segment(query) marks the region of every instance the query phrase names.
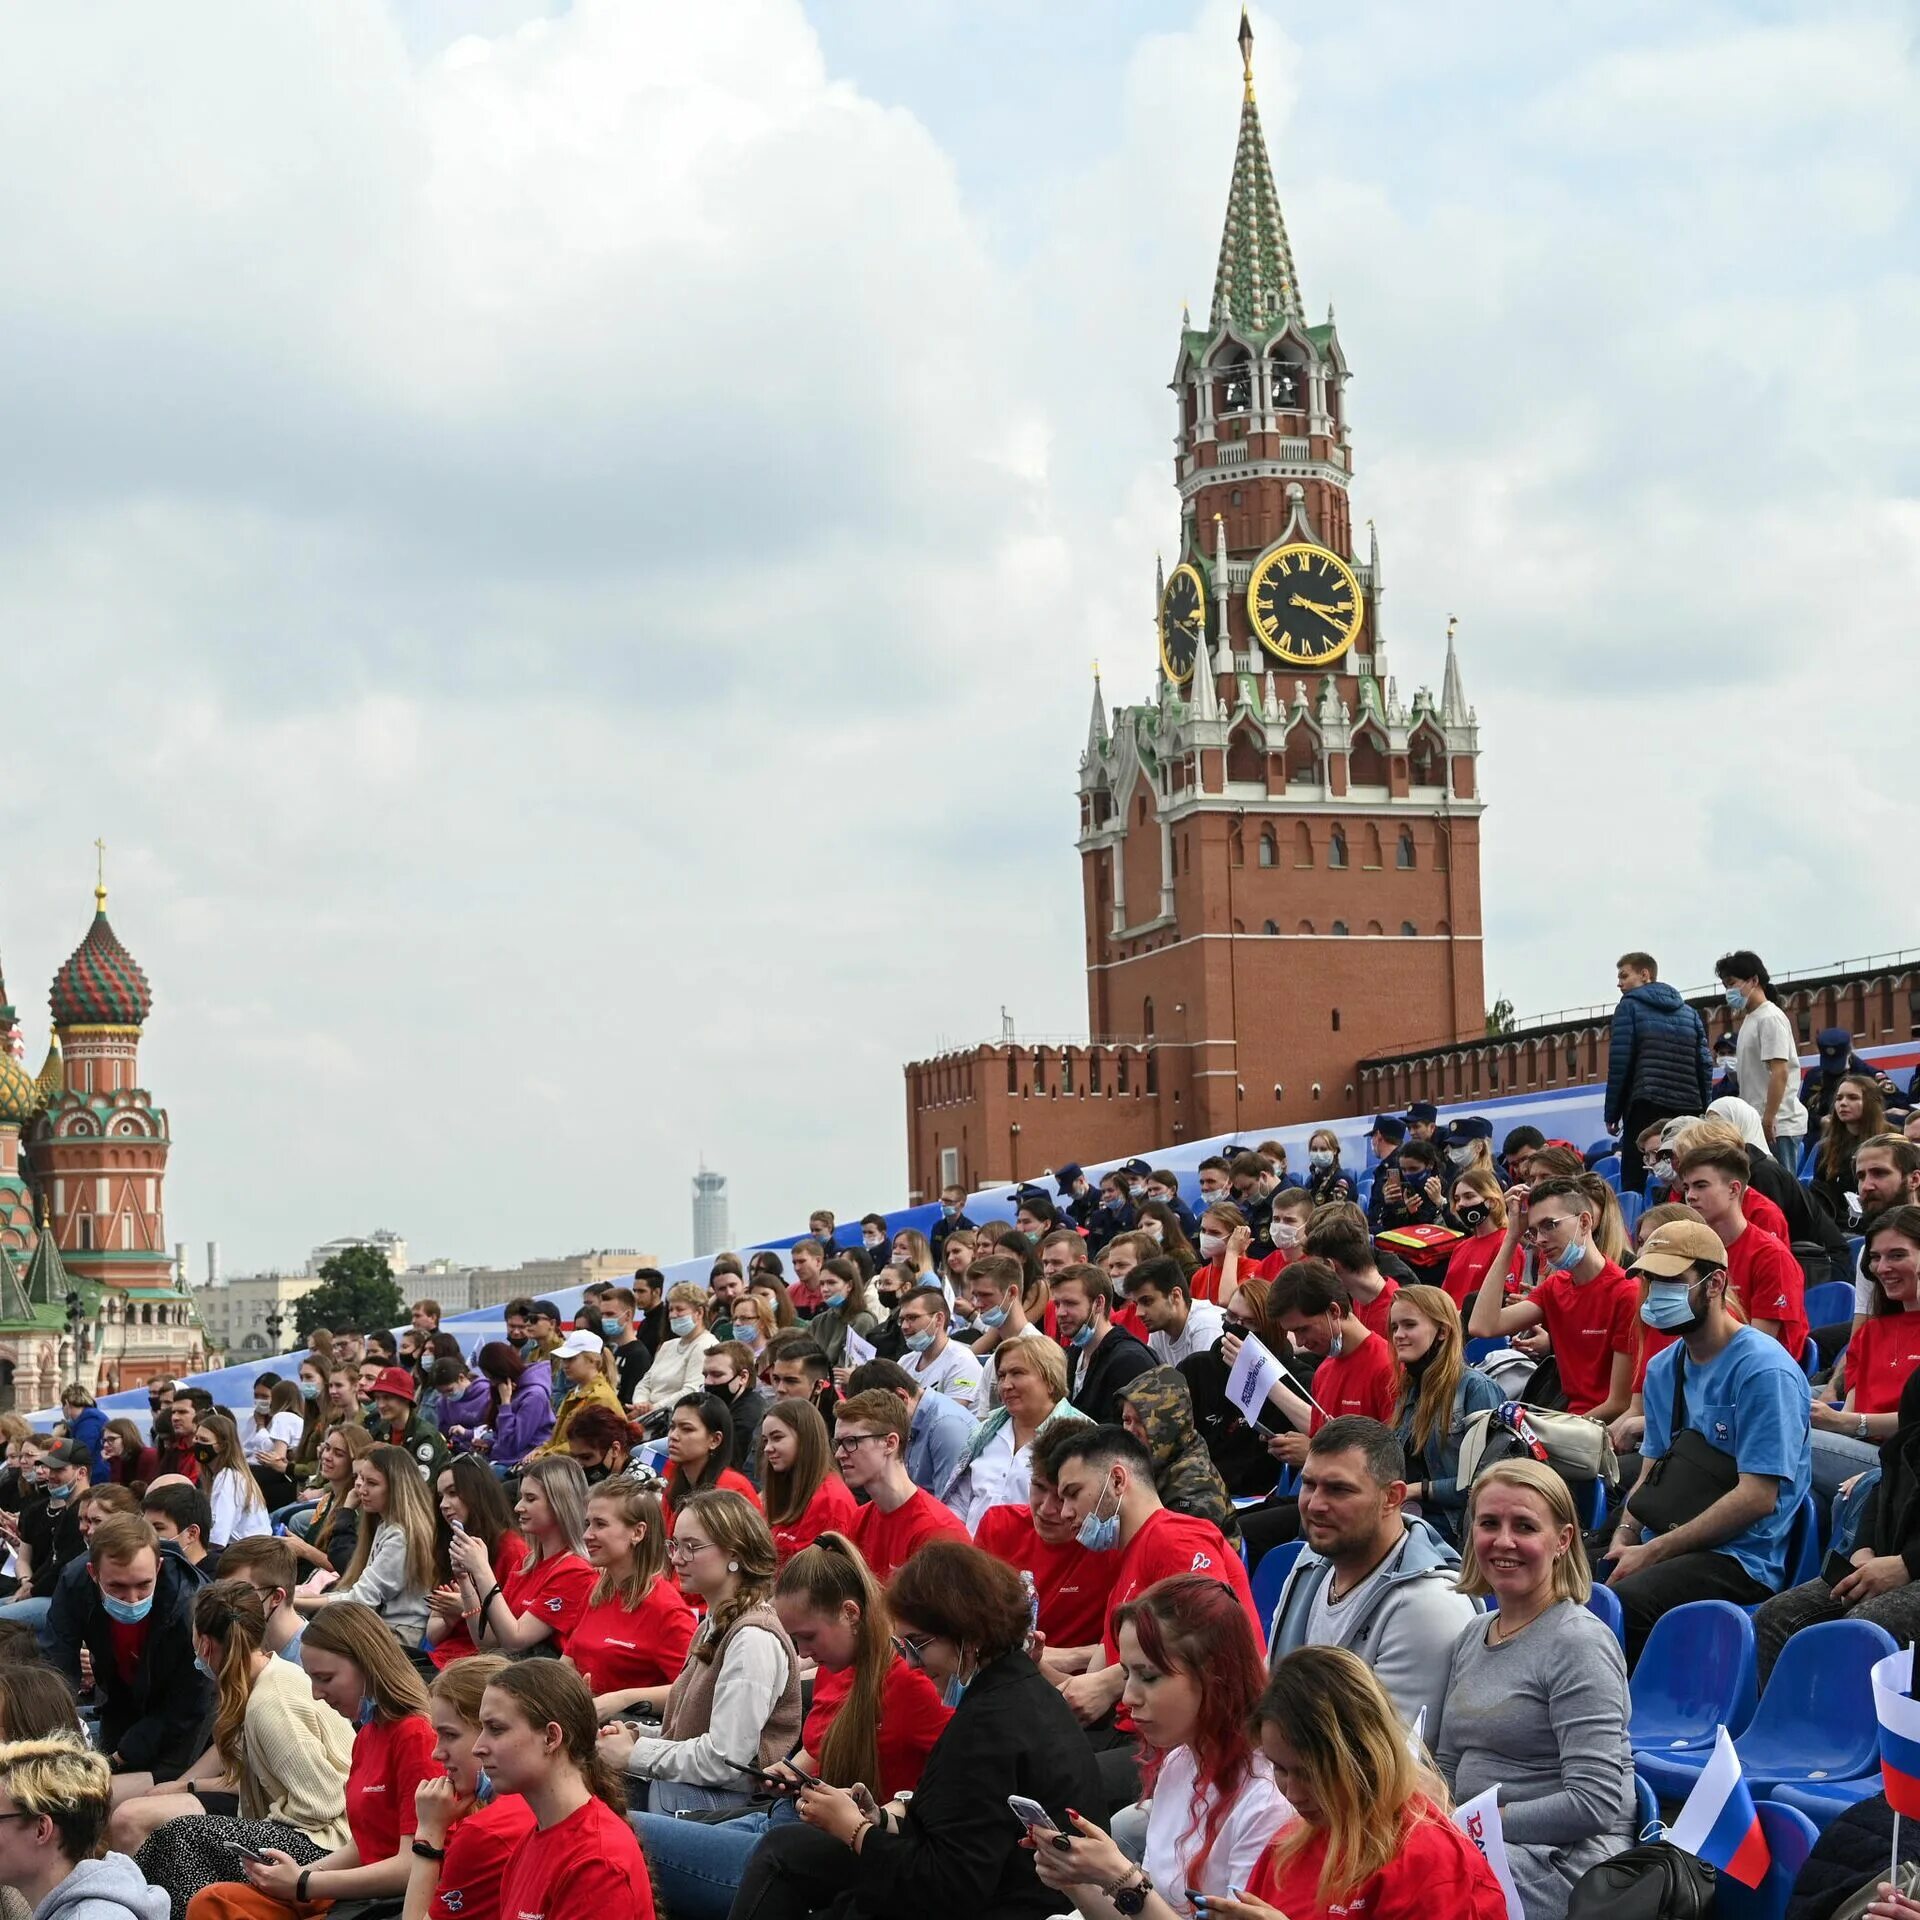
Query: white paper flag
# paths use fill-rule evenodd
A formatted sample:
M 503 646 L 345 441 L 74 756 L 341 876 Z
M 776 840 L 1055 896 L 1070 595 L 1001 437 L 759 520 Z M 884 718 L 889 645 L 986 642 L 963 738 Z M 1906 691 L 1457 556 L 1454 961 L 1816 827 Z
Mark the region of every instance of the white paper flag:
M 876 1348 L 855 1331 L 849 1328 L 845 1333 L 843 1362 L 850 1370 L 876 1358 Z
M 1249 1335 L 1244 1338 L 1230 1373 L 1226 1389 L 1227 1396 L 1250 1426 L 1258 1422 L 1271 1390 L 1284 1374 L 1282 1363 L 1256 1336 Z
M 1510 1920 L 1528 1920 L 1511 1874 L 1504 1844 L 1503 1827 L 1497 1799 L 1499 1788 L 1496 1784 L 1455 1809 L 1453 1820 L 1486 1858 L 1503 1892 Z

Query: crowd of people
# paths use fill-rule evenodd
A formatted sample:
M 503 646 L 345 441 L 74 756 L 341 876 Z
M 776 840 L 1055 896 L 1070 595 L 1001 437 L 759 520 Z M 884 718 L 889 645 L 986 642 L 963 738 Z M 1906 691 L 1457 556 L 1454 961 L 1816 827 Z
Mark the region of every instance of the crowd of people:
M 88 1901 L 147 1920 L 290 1920 L 336 1902 L 406 1920 L 549 1920 L 890 1915 L 1504 1916 L 1500 1884 L 1451 1809 L 1497 1788 L 1509 1867 L 1528 1920 L 1560 1920 L 1581 1877 L 1635 1837 L 1630 1676 L 1662 1615 L 1708 1596 L 1754 1608 L 1763 1669 L 1807 1625 L 1857 1613 L 1910 1640 L 1920 1621 L 1920 1210 L 1920 1151 L 1876 1077 L 1845 1064 L 1806 1087 L 1783 1075 L 1765 970 L 1748 954 L 1721 963 L 1743 1013 L 1726 1092 L 1702 1027 L 1643 955 L 1626 955 L 1607 1104 L 1621 1158 L 1421 1105 L 1375 1119 L 1364 1167 L 1317 1130 L 1297 1171 L 1275 1140 L 1207 1156 L 1192 1181 L 1137 1160 L 1092 1181 L 1075 1165 L 1017 1192 L 1012 1224 L 971 1221 L 953 1189 L 931 1234 L 817 1215 L 790 1255 L 718 1256 L 704 1288 L 644 1269 L 580 1302 L 510 1301 L 503 1338 L 466 1353 L 427 1300 L 400 1334 L 323 1334 L 284 1378 L 261 1374 L 250 1422 L 183 1384 L 152 1387 L 150 1434 L 72 1394 L 52 1435 L 1 1415 L 0 1523 L 13 1589 L 0 1611 L 0 1877 L 38 1911 Z M 1860 1235 L 1853 1314 L 1811 1326 L 1805 1286 Z M 1835 1549 L 1820 1577 L 1790 1584 L 1798 1540 L 1835 1503 Z M 1265 1402 L 1249 1411 L 1228 1390 L 1249 1340 L 1271 1356 Z M 1255 1607 L 1252 1576 L 1277 1551 L 1290 1560 L 1270 1611 Z M 1598 1582 L 1619 1600 L 1624 1639 L 1589 1603 Z

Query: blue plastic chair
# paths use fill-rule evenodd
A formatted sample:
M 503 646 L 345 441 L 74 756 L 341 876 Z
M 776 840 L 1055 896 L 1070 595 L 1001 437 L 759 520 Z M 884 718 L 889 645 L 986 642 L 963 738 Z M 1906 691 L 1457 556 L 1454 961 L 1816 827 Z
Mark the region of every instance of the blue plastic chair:
M 1282 1589 L 1302 1549 L 1303 1542 L 1297 1540 L 1276 1545 L 1269 1549 L 1252 1574 L 1250 1585 L 1255 1608 L 1263 1624 L 1270 1623 Z
M 1855 1305 L 1855 1292 L 1852 1284 L 1844 1281 L 1827 1281 L 1809 1290 L 1805 1293 L 1804 1308 L 1810 1326 L 1836 1325 L 1851 1322 Z
M 1809 1382 L 1813 1380 L 1818 1366 L 1819 1352 L 1817 1344 L 1810 1334 L 1805 1341 L 1802 1353 L 1799 1357 L 1799 1363 Z
M 1790 1525 L 1786 1553 L 1787 1571 L 1783 1590 L 1813 1580 L 1819 1572 L 1821 1555 L 1820 1540 L 1821 1509 L 1809 1490 L 1802 1498 Z
M 1677 1607 L 1656 1620 L 1633 1674 L 1630 1740 L 1639 1767 L 1645 1755 L 1696 1755 L 1701 1764 L 1714 1743 L 1716 1726 L 1723 1724 L 1737 1737 L 1753 1718 L 1757 1695 L 1756 1643 L 1751 1620 L 1742 1609 L 1726 1601 L 1706 1600 Z
M 1625 1229 L 1631 1234 L 1647 1204 L 1643 1193 L 1623 1191 L 1617 1195 Z
M 1818 1839 L 1818 1831 L 1805 1814 L 1785 1804 L 1762 1800 L 1756 1809 L 1772 1859 L 1768 1873 L 1759 1888 L 1747 1888 L 1723 1873 L 1717 1877 L 1712 1910 L 1717 1920 L 1783 1920 L 1796 1877 Z
M 1591 1590 L 1587 1604 L 1589 1610 L 1610 1627 L 1623 1650 L 1625 1646 L 1625 1624 L 1623 1607 L 1613 1589 L 1601 1584 L 1595 1584 Z
M 1654 1791 L 1644 1778 L 1636 1771 L 1634 1778 L 1636 1806 L 1634 1837 L 1637 1842 L 1649 1839 L 1651 1830 L 1661 1825 L 1659 1803 Z
M 1507 1346 L 1509 1342 L 1500 1337 L 1469 1339 L 1465 1345 L 1465 1358 L 1468 1365 L 1476 1365 L 1488 1355 Z
M 1778 1786 L 1769 1791 L 1769 1801 L 1795 1808 L 1806 1816 L 1821 1832 L 1841 1813 L 1882 1792 L 1882 1776 L 1877 1771 L 1871 1775 L 1848 1781 L 1828 1781 Z
M 1870 1668 L 1897 1648 L 1890 1634 L 1872 1622 L 1856 1618 L 1819 1623 L 1796 1632 L 1786 1643 L 1750 1723 L 1734 1740 L 1743 1774 L 1756 1798 L 1778 1785 L 1861 1778 L 1879 1771 L 1878 1727 L 1871 1694 Z M 1663 1799 L 1684 1800 L 1712 1749 L 1681 1752 L 1636 1752 L 1636 1762 Z

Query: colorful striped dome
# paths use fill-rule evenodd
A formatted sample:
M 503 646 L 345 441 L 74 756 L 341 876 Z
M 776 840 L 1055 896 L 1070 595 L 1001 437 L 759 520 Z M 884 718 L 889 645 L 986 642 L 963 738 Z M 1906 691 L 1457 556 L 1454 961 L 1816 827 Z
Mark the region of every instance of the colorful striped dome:
M 16 1060 L 4 1044 L 0 1044 L 0 1125 L 23 1127 L 34 1117 L 41 1103 L 38 1083 L 29 1070 Z
M 105 895 L 103 887 L 96 892 L 97 912 L 85 939 L 57 972 L 50 993 L 51 1014 L 56 1027 L 95 1025 L 139 1027 L 151 1009 L 151 991 L 143 971 L 113 931 L 105 914 Z

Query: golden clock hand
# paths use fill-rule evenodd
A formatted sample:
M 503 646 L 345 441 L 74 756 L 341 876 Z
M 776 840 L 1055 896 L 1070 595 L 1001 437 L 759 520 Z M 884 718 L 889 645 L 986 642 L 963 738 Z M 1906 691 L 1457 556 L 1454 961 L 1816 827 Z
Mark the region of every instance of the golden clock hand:
M 1311 601 L 1296 593 L 1290 597 L 1290 604 L 1308 611 L 1312 611 L 1330 620 L 1337 620 L 1340 616 L 1336 615 L 1331 607 L 1324 604 Z

